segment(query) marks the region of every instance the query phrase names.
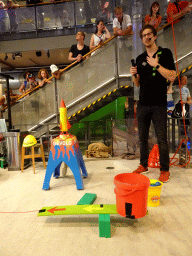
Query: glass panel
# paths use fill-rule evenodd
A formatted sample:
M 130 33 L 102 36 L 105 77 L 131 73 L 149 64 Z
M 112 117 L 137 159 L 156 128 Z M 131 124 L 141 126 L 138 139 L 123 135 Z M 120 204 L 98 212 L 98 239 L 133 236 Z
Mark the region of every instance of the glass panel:
M 57 81 L 58 87 L 58 103 L 60 104 L 61 99 L 64 99 L 66 105 L 78 99 L 104 83 L 115 77 L 115 39 L 107 45 L 103 47 L 94 54 L 87 60 L 70 69 L 68 72 L 64 73 L 60 80 Z
M 74 26 L 74 6 L 73 2 L 67 2 L 65 3 L 61 3 L 49 5 L 45 5 L 37 6 L 37 15 L 38 25 L 38 29 L 42 29 L 42 28 L 46 29 L 57 28 L 61 28 L 65 27 Z
M 113 0 L 106 1 L 102 0 L 89 0 L 91 1 L 84 0 L 86 1 L 77 2 L 75 3 L 76 19 L 76 24 L 79 25 L 89 24 L 96 23 L 97 20 L 102 20 L 106 23 L 111 23 L 113 19 L 113 11 L 114 7 Z
M 131 36 L 127 36 L 129 37 L 117 37 L 117 50 L 118 64 L 118 68 L 119 76 L 127 76 L 131 75 L 130 72 L 131 63 L 132 55 L 133 48 L 132 47 L 133 37 Z
M 25 124 L 27 124 L 26 128 L 27 130 L 37 124 L 38 124 L 55 113 L 55 103 L 54 82 L 50 83 L 52 84 L 47 84 L 45 87 L 29 96 L 30 97 L 27 96 L 16 105 L 11 108 L 12 122 L 12 123 L 15 128 L 19 127 L 18 128 L 22 125 L 22 129 Z M 6 119 L 7 115 L 7 109 L 6 111 L 3 115 Z
M 16 13 L 16 17 L 18 25 L 18 26 L 17 30 L 22 31 L 31 31 L 36 29 L 35 22 L 35 8 L 33 7 L 23 7 L 21 8 L 13 9 Z
M 91 23 L 91 19 L 89 11 L 88 13 L 85 13 L 86 7 L 86 3 L 85 6 L 83 2 L 77 2 L 75 5 L 76 22 L 76 25 L 84 25 L 86 23 Z M 86 16 L 87 14 L 87 18 Z

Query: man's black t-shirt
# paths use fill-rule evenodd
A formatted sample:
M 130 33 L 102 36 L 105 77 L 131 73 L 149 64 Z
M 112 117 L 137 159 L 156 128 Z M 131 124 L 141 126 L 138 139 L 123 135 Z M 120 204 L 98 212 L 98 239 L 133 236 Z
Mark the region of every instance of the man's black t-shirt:
M 154 68 L 147 63 L 147 52 L 145 51 L 144 53 L 138 56 L 136 60 L 137 72 L 140 76 L 140 89 L 139 102 L 143 105 L 151 106 L 156 105 L 166 106 L 167 104 L 167 86 L 168 86 L 170 82 L 165 78 Z M 157 52 L 152 56 L 155 57 L 157 53 L 159 60 L 159 64 L 163 67 L 170 70 L 175 70 L 175 66 L 173 57 L 172 53 L 169 49 L 165 48 L 158 47 L 158 48 Z
M 74 59 L 76 57 L 80 54 L 83 56 L 89 52 L 90 51 L 89 46 L 85 45 L 84 46 L 82 50 L 78 50 L 77 48 L 77 44 L 73 45 L 72 45 L 69 52 L 72 52 L 73 54 Z

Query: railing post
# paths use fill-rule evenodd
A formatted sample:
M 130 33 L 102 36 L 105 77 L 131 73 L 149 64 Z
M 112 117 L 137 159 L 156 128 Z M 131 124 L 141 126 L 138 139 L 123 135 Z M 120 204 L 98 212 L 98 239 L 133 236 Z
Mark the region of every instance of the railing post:
M 167 137 L 168 141 L 169 146 L 171 142 L 172 145 L 170 138 L 170 127 L 171 121 L 170 123 L 170 118 L 168 118 L 167 121 L 168 121 L 167 124 L 167 133 L 168 137 L 167 135 L 168 139 Z
M 38 20 L 37 22 L 37 16 L 36 3 L 34 4 L 35 12 L 35 25 L 36 33 L 36 38 L 38 35 L 37 28 L 38 30 L 37 24 Z
M 76 7 L 75 9 L 76 5 L 75 2 L 76 4 L 75 0 L 73 3 L 74 9 L 74 21 L 75 31 L 75 35 L 77 33 L 76 20 Z
M 55 82 L 55 103 L 54 101 L 55 105 L 55 109 L 56 119 L 57 124 L 59 124 L 59 116 L 58 101 L 58 97 L 57 84 L 57 80 L 58 79 L 54 78 Z
M 12 123 L 11 110 L 10 99 L 9 84 L 9 79 L 14 79 L 14 78 L 8 75 L 1 73 L 0 72 L 0 76 L 1 76 L 5 78 L 6 78 L 7 94 L 7 98 L 8 114 L 8 119 L 9 125 L 8 130 L 9 132 L 12 128 Z
M 7 98 L 8 112 L 8 116 L 9 128 L 9 132 L 12 128 L 12 122 L 11 113 L 10 100 L 9 85 L 9 79 L 10 78 L 6 77 L 7 89 Z
M 172 118 L 172 147 L 173 153 L 175 150 L 175 120 L 176 119 Z M 179 131 L 179 126 L 178 128 L 178 133 Z
M 113 147 L 113 131 L 114 121 L 111 117 L 111 156 L 113 157 L 114 156 Z
M 119 87 L 119 75 L 118 68 L 119 70 L 118 63 L 118 58 L 119 54 L 118 53 L 118 48 L 119 50 L 117 43 L 118 45 L 118 37 L 116 37 L 115 40 L 115 71 L 116 85 L 118 89 Z

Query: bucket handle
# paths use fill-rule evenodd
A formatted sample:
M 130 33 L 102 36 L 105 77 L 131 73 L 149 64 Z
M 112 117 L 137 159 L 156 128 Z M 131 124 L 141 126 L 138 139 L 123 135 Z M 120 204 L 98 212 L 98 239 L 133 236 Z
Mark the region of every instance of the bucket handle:
M 156 196 L 155 196 L 150 199 L 152 200 L 160 200 L 160 197 Z
M 129 195 L 133 193 L 138 189 L 136 188 L 135 188 L 128 193 L 126 194 L 120 194 L 116 193 L 116 187 L 115 189 L 115 193 L 119 196 L 120 196 L 124 197 Z

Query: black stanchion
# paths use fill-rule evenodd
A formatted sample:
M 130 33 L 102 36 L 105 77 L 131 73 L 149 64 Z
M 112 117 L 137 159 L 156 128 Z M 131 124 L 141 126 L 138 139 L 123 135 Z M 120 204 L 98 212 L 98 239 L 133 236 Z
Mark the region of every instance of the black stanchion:
M 2 73 L 0 73 L 0 77 L 2 77 L 6 78 L 7 92 L 7 98 L 8 114 L 8 119 L 9 125 L 8 129 L 9 133 L 12 128 L 12 122 L 11 113 L 10 100 L 9 85 L 9 79 L 14 79 L 14 78 L 6 74 Z

